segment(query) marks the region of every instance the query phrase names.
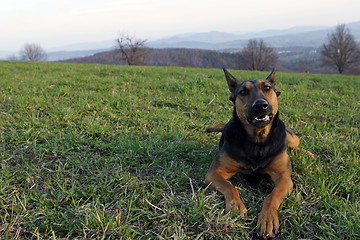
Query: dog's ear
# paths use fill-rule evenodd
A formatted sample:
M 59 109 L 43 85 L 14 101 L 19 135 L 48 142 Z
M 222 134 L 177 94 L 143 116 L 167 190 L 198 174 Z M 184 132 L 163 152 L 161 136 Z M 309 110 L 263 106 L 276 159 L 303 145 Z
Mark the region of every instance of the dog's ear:
M 266 80 L 269 80 L 272 85 L 275 86 L 276 86 L 275 75 L 276 71 L 275 66 L 272 71 L 268 77 L 267 76 Z
M 238 80 L 233 76 L 224 68 L 223 69 L 223 70 L 225 74 L 229 90 L 230 90 L 231 94 L 229 100 L 233 101 L 234 103 L 235 97 L 235 90 L 237 85 L 240 84 L 240 81 Z
M 281 92 L 277 90 L 276 85 L 275 76 L 276 70 L 275 66 L 272 71 L 269 76 L 268 76 L 266 80 L 270 81 L 270 83 L 275 87 L 275 91 L 278 98 L 279 96 L 281 93 Z

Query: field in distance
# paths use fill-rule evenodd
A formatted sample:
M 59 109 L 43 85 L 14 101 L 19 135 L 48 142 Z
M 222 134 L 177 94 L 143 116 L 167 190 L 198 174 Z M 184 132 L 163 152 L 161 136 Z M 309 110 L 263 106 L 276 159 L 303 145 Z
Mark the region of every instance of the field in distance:
M 249 239 L 256 235 L 256 223 L 263 199 L 274 187 L 266 181 L 254 186 L 243 180 L 235 179 L 242 199 L 248 210 L 248 217 L 242 218 L 234 214 L 225 214 L 222 196 L 208 189 L 203 178 L 218 150 L 219 135 L 204 133 L 209 124 L 227 122 L 231 116 L 232 108 L 226 82 L 221 69 L 205 69 L 170 67 L 87 65 L 62 63 L 0 62 L 0 239 L 184 239 Z M 315 160 L 302 155 L 290 154 L 293 167 L 294 192 L 284 201 L 279 211 L 281 223 L 279 239 L 360 239 L 360 139 L 359 135 L 360 117 L 360 76 L 283 73 L 279 72 L 276 77 L 280 92 L 279 105 L 282 120 L 301 138 L 301 147 L 316 154 Z M 242 80 L 267 77 L 268 72 L 235 71 L 231 74 Z

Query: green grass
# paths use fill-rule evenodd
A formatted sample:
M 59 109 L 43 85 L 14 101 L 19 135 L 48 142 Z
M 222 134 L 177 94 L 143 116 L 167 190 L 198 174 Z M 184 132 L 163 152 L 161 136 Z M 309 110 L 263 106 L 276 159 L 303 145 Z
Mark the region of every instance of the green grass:
M 210 124 L 226 122 L 230 118 L 232 109 L 225 79 L 220 69 L 201 69 L 162 67 L 83 65 L 56 63 L 0 62 L 0 239 L 239 239 L 248 239 L 256 234 L 256 221 L 263 199 L 274 187 L 267 181 L 253 187 L 241 179 L 237 186 L 248 211 L 248 217 L 242 218 L 234 214 L 224 214 L 224 201 L 220 195 L 208 189 L 203 180 L 210 163 L 216 154 L 219 136 L 205 133 L 204 129 Z M 301 147 L 318 155 L 315 159 L 292 154 L 294 192 L 284 201 L 279 212 L 281 227 L 278 239 L 360 239 L 360 139 L 359 135 L 360 115 L 360 76 L 281 73 L 277 74 L 278 87 L 282 92 L 279 100 L 282 120 L 302 138 Z M 265 72 L 231 71 L 234 75 L 245 80 L 268 76 Z

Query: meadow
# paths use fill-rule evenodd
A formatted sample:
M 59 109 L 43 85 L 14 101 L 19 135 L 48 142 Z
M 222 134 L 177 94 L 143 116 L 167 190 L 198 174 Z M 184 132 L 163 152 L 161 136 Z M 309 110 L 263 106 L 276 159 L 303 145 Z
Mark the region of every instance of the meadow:
M 204 133 L 209 124 L 227 122 L 233 112 L 224 75 L 221 69 L 205 69 L 170 67 L 88 65 L 62 63 L 0 62 L 0 239 L 250 239 L 256 237 L 256 223 L 263 199 L 273 188 L 271 182 L 264 181 L 258 185 L 250 185 L 239 177 L 233 179 L 248 210 L 248 217 L 242 218 L 233 213 L 226 214 L 224 201 L 221 195 L 207 188 L 203 178 L 218 150 L 219 135 Z M 280 233 L 276 239 L 360 239 L 360 139 L 359 135 L 360 117 L 360 76 L 282 73 L 276 75 L 281 94 L 279 98 L 280 117 L 301 139 L 301 147 L 314 153 L 315 159 L 300 154 L 290 153 L 293 169 L 294 192 L 280 205 L 279 216 L 281 222 Z M 267 77 L 268 72 L 229 71 L 242 80 Z

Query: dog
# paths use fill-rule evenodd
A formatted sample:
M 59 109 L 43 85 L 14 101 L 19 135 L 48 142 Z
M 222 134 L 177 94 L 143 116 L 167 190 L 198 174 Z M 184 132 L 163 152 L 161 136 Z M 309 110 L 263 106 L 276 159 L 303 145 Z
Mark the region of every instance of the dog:
M 218 191 L 224 195 L 226 206 L 226 211 L 234 210 L 245 217 L 247 210 L 240 198 L 238 190 L 227 180 L 238 172 L 256 179 L 264 175 L 269 175 L 275 186 L 272 192 L 265 198 L 262 209 L 259 215 L 258 220 L 259 235 L 265 239 L 272 238 L 277 234 L 279 229 L 278 208 L 286 196 L 292 192 L 293 188 L 293 183 L 291 177 L 292 169 L 290 160 L 287 151 L 287 147 L 298 151 L 299 139 L 291 130 L 287 129 L 279 117 L 278 104 L 278 98 L 280 93 L 277 89 L 275 79 L 275 67 L 266 79 L 256 79 L 249 81 L 239 81 L 224 68 L 225 77 L 231 94 L 229 99 L 234 105 L 233 116 L 227 124 L 216 124 L 211 126 L 206 129 L 207 132 L 223 132 L 219 144 L 220 151 L 212 162 L 206 175 L 205 180 L 211 189 Z M 313 155 L 309 152 L 305 152 L 310 156 Z

